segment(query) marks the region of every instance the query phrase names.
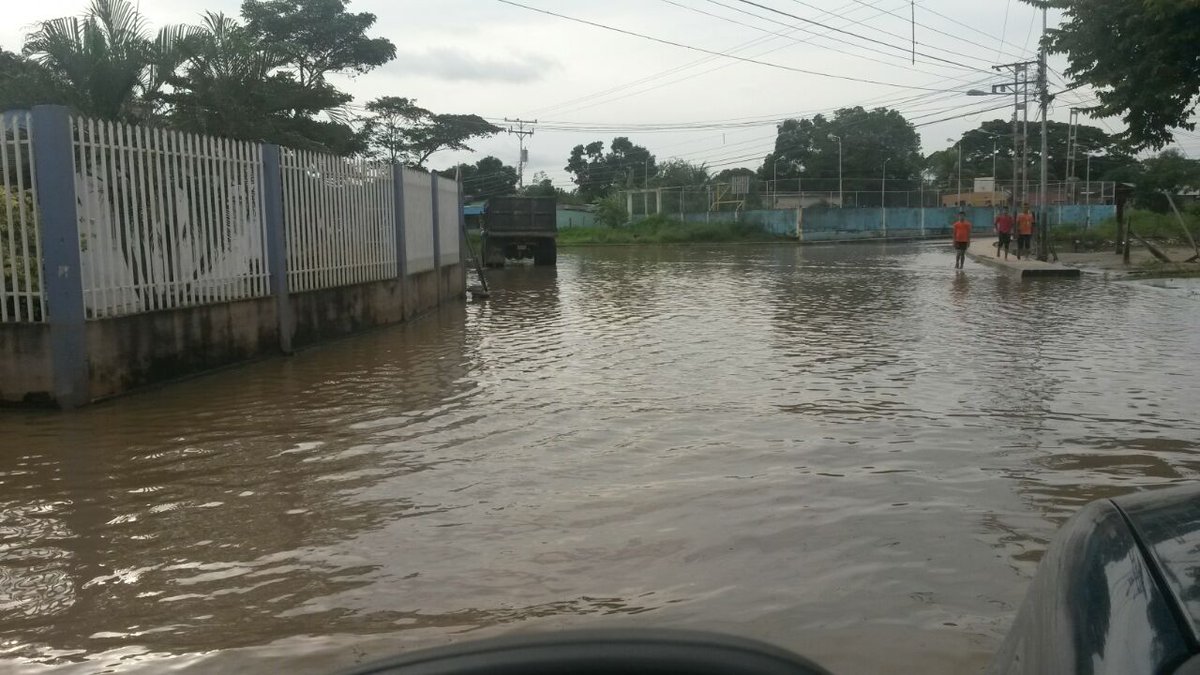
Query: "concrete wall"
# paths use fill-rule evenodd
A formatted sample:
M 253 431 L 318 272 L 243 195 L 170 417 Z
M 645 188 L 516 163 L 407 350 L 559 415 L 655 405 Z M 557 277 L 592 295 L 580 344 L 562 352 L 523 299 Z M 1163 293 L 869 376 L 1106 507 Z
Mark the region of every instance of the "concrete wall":
M 803 209 L 752 210 L 739 213 L 688 213 L 682 215 L 685 222 L 716 222 L 736 220 L 760 225 L 769 232 L 807 242 L 834 241 L 850 241 L 864 239 L 910 239 L 948 236 L 958 210 L 954 208 L 856 208 L 812 207 Z M 1115 217 L 1115 205 L 1072 205 L 1050 208 L 1048 216 L 1051 226 L 1066 224 L 1084 225 L 1090 213 L 1092 226 Z M 973 224 L 977 233 L 990 233 L 997 210 L 990 207 L 966 207 L 967 217 Z
M 0 405 L 50 405 L 54 398 L 54 387 L 52 370 L 49 325 L 40 323 L 0 323 Z
M 274 298 L 259 299 L 137 314 L 89 322 L 86 326 L 87 357 L 89 378 L 89 399 L 93 401 L 117 395 L 145 385 L 169 380 L 242 361 L 264 354 L 279 353 L 279 333 Z
M 558 208 L 556 212 L 556 218 L 557 228 L 561 230 L 576 227 L 594 227 L 598 225 L 595 213 L 581 210 Z
M 799 220 L 800 210 L 796 209 L 776 209 L 772 210 L 749 210 L 735 214 L 731 212 L 711 213 L 685 213 L 683 219 L 687 222 L 726 222 L 733 221 L 750 223 L 759 225 L 769 232 L 781 236 L 796 237 Z

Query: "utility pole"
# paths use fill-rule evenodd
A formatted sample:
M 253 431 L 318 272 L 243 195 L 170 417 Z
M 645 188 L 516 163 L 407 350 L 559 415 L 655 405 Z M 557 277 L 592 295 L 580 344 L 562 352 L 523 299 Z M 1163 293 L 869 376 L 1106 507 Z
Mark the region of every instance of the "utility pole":
M 1041 244 L 1038 251 L 1038 259 L 1045 262 L 1049 257 L 1049 230 L 1047 202 L 1048 190 L 1048 110 L 1050 99 L 1048 88 L 1047 65 L 1047 54 L 1045 42 L 1045 35 L 1047 27 L 1047 10 L 1043 6 L 1043 29 L 1039 52 L 1038 71 L 1038 83 L 1040 103 L 1041 125 L 1040 187 L 1041 197 L 1041 206 L 1038 221 L 1039 239 Z
M 883 162 L 881 178 L 881 207 L 882 223 L 883 237 L 887 239 L 886 200 L 886 167 L 890 158 L 885 158 Z
M 1023 108 L 1027 111 L 1027 101 L 1024 106 L 1021 99 L 1022 93 L 1027 97 L 1030 82 L 1028 78 L 1028 67 L 1036 62 L 1026 61 L 993 66 L 993 69 L 999 71 L 1008 70 L 1012 72 L 1013 79 L 1011 83 L 997 84 L 992 86 L 991 94 L 1002 94 L 1011 91 L 1014 105 L 1012 134 L 1013 144 L 1011 204 L 1014 213 L 1019 208 L 1020 200 L 1018 161 L 1018 155 L 1024 155 L 1027 138 L 1023 140 L 1019 126 L 1020 113 Z M 986 95 L 985 91 L 971 90 L 967 95 Z
M 839 209 L 844 207 L 844 201 L 842 165 L 842 137 L 838 135 L 830 134 L 829 138 L 836 141 L 838 145 L 838 154 L 839 192 Z
M 1075 159 L 1078 143 L 1079 108 L 1070 108 L 1069 113 L 1068 139 L 1066 163 L 1064 179 L 1069 181 L 1075 176 L 1076 166 Z
M 525 129 L 526 124 L 532 125 L 538 122 L 536 119 L 531 121 L 525 120 L 504 118 L 504 121 L 516 124 L 516 129 L 509 125 L 507 132 L 518 136 L 520 149 L 518 168 L 518 187 L 523 189 L 523 170 L 528 161 L 528 153 L 525 147 L 525 136 L 533 136 L 534 132 L 533 128 Z

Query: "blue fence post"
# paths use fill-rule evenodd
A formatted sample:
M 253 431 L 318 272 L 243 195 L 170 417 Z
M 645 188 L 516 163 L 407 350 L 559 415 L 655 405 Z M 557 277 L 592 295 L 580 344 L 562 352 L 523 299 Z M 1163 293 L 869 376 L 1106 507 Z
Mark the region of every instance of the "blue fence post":
M 397 258 L 397 276 L 404 283 L 407 279 L 407 252 L 405 232 L 405 199 L 403 174 L 404 168 L 401 164 L 392 163 L 395 236 L 395 249 Z
M 262 144 L 264 213 L 267 255 L 270 283 L 270 291 L 276 300 L 280 348 L 284 354 L 292 353 L 292 342 L 294 327 L 288 284 L 285 225 L 283 211 L 283 194 L 280 146 L 272 144 Z
M 440 307 L 443 299 L 443 290 L 440 255 L 441 251 L 439 232 L 438 177 L 436 173 L 431 172 L 431 204 L 433 235 L 434 263 L 434 269 L 437 303 Z
M 43 257 L 41 275 L 47 306 L 55 400 L 60 407 L 73 408 L 90 402 L 88 361 L 79 230 L 73 145 L 69 112 L 63 105 L 33 106 L 31 137 L 37 186 L 37 196 Z

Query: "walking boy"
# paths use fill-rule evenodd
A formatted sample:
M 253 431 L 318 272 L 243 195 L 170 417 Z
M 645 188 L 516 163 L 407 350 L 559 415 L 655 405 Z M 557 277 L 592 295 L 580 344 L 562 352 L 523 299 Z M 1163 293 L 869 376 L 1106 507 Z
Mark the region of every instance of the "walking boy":
M 1017 216 L 1016 221 L 1018 238 L 1017 243 L 1017 258 L 1021 259 L 1023 253 L 1028 258 L 1031 253 L 1031 242 L 1035 220 L 1034 215 L 1029 210 L 1028 204 L 1025 204 L 1021 213 Z
M 1014 220 L 1010 214 L 1007 206 L 1004 206 L 1000 214 L 996 216 L 994 223 L 996 232 L 998 237 L 996 256 L 1000 257 L 1001 250 L 1003 250 L 1005 261 L 1008 258 L 1012 232 L 1014 224 Z
M 955 268 L 962 269 L 965 258 L 965 254 L 970 244 L 970 237 L 972 225 L 965 217 L 965 212 L 960 210 L 957 219 L 952 226 L 954 246 L 956 251 Z

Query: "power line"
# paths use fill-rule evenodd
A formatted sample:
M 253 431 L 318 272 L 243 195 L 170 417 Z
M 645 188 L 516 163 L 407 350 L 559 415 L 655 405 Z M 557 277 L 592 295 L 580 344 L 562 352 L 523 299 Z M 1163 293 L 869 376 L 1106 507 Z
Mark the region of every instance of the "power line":
M 719 57 L 707 56 L 698 60 L 609 88 L 534 111 L 540 113 L 565 107 L 577 103 L 586 101 L 586 104 L 573 107 L 562 112 L 572 112 L 614 102 L 658 90 L 665 85 L 675 84 L 736 65 L 736 62 L 727 62 L 719 66 L 671 80 L 655 87 L 633 91 L 624 91 L 630 87 L 651 82 L 672 74 L 684 71 L 707 62 L 720 60 Z M 727 51 L 738 52 L 756 45 L 772 41 L 775 37 L 763 36 L 740 44 Z M 793 31 L 803 31 L 814 37 L 825 37 L 829 32 L 821 33 L 805 28 L 793 27 Z M 787 48 L 788 44 L 757 53 L 758 57 Z M 873 14 L 858 20 L 860 23 L 880 16 L 884 10 L 879 10 Z M 594 101 L 598 97 L 605 97 L 617 92 L 623 93 L 603 101 Z M 852 10 L 852 4 L 846 3 L 834 11 Z M 856 20 L 847 17 L 841 17 L 850 24 Z M 741 12 L 745 10 L 735 10 Z
M 775 35 L 787 37 L 799 43 L 812 44 L 811 41 L 794 38 L 760 27 L 680 4 L 674 0 L 660 0 L 667 3 L 721 20 Z M 795 30 L 801 30 L 815 37 L 827 38 L 829 32 L 834 32 L 841 29 L 831 29 L 822 35 L 809 29 L 801 29 L 796 26 L 763 16 L 738 8 L 729 6 L 715 0 L 707 0 L 712 4 L 756 18 Z M 826 45 L 813 45 L 829 50 L 893 67 L 903 67 L 909 70 L 935 76 L 942 76 L 937 73 L 933 73 L 893 62 L 883 61 Z M 889 57 L 895 57 L 895 54 L 864 46 L 858 45 L 862 48 L 874 53 Z M 921 62 L 936 67 L 963 69 L 961 65 L 946 66 L 928 61 Z
M 933 91 L 955 91 L 944 89 L 935 89 L 835 74 L 809 70 L 735 55 L 667 40 L 599 23 L 533 7 L 509 0 L 496 0 L 498 2 L 531 11 L 594 27 L 675 47 L 788 71 L 833 79 L 900 88 Z
M 900 51 L 907 55 L 910 51 L 906 48 L 841 29 L 829 26 L 820 22 L 777 9 L 766 6 L 752 0 L 736 0 L 736 1 L 801 21 L 824 27 L 839 33 L 884 46 Z M 964 65 L 954 61 L 917 51 L 915 54 L 931 59 L 948 63 L 958 68 L 986 72 L 982 69 Z M 712 3 L 716 0 L 707 0 Z

